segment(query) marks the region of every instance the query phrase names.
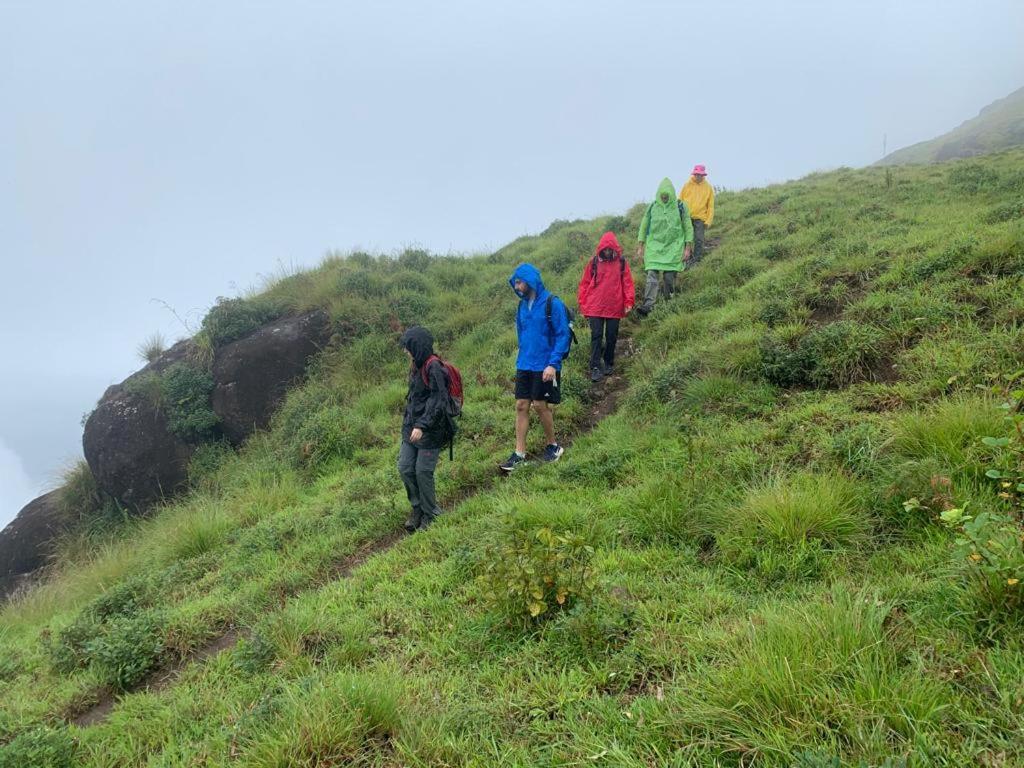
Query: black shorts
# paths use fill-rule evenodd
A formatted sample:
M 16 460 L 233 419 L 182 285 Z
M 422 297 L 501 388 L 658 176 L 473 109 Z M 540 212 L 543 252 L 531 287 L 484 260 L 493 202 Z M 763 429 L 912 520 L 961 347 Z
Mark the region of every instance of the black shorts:
M 515 396 L 516 400 L 527 399 L 533 401 L 545 401 L 551 404 L 558 404 L 561 400 L 560 372 L 556 371 L 555 379 L 551 382 L 543 382 L 543 372 L 517 369 L 515 384 Z

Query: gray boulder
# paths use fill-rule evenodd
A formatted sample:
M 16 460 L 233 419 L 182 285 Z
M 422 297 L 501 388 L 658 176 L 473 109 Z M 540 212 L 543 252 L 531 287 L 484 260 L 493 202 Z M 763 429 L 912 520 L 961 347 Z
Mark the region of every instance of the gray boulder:
M 59 491 L 52 491 L 29 502 L 0 533 L 0 598 L 17 588 L 23 576 L 41 567 L 50 553 L 53 539 L 70 526 L 73 521 L 60 509 L 58 502 Z
M 160 374 L 172 364 L 189 359 L 195 350 L 192 340 L 179 342 L 157 359 L 121 383 L 109 387 L 86 422 L 83 437 L 83 452 L 99 489 L 136 513 L 177 493 L 187 482 L 188 465 L 196 446 L 170 432 L 165 415 L 152 398 L 131 385 L 152 374 Z M 216 350 L 212 368 L 214 383 L 211 406 L 220 420 L 218 431 L 237 445 L 256 429 L 265 427 L 290 386 L 302 378 L 310 357 L 320 351 L 332 335 L 328 313 L 319 310 L 301 315 L 282 318 Z
M 233 444 L 238 445 L 255 430 L 265 428 L 290 387 L 303 378 L 310 358 L 323 349 L 332 335 L 330 320 L 326 312 L 319 310 L 305 314 L 283 318 L 217 350 L 213 365 L 214 388 L 212 404 L 224 436 Z

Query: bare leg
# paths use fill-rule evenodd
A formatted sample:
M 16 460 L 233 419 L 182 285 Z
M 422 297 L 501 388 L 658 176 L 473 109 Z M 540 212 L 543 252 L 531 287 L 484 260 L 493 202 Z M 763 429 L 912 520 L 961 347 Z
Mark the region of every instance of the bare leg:
M 525 455 L 526 451 L 526 440 L 529 424 L 529 413 L 530 401 L 527 399 L 516 399 L 516 419 L 515 423 L 516 443 L 516 450 L 520 455 Z
M 540 420 L 544 430 L 546 442 L 548 445 L 556 443 L 553 418 L 553 411 L 550 406 L 546 401 L 533 401 L 533 406 Z

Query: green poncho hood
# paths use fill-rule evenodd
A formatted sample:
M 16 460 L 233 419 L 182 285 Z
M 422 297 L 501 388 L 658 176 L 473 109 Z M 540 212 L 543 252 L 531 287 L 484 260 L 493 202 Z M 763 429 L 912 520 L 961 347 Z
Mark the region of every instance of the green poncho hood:
M 685 244 L 693 240 L 692 227 L 687 210 L 680 211 L 680 204 L 676 198 L 675 188 L 671 180 L 666 177 L 660 183 L 653 203 L 649 206 L 641 222 L 638 241 L 645 243 L 644 262 L 645 270 L 679 271 L 683 269 L 683 252 Z

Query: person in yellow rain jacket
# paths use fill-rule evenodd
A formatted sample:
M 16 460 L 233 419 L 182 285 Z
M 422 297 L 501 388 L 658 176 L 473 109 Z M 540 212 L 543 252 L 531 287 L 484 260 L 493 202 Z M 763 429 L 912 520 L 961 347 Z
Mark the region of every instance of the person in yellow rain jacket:
M 694 233 L 694 245 L 691 258 L 688 263 L 688 267 L 697 264 L 702 258 L 704 250 L 705 229 L 712 225 L 714 214 L 714 190 L 711 184 L 706 182 L 706 170 L 704 165 L 699 164 L 694 167 L 691 177 L 684 185 L 679 194 L 679 200 L 685 202 L 690 210 Z

